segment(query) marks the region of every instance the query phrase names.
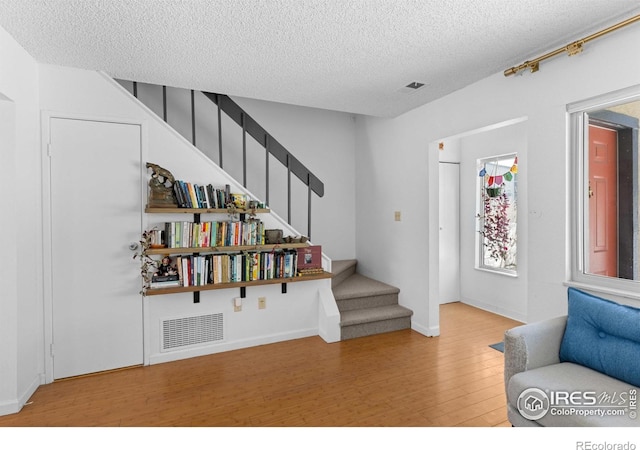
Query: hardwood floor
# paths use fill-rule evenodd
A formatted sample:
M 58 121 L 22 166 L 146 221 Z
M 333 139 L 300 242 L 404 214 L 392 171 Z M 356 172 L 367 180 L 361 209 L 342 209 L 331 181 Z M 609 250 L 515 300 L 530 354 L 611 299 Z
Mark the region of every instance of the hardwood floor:
M 459 303 L 441 305 L 441 336 L 430 338 L 409 330 L 327 344 L 318 336 L 174 362 L 60 381 L 40 387 L 20 413 L 0 417 L 0 427 L 41 426 L 102 426 L 151 426 L 350 427 L 507 426 L 503 380 L 503 354 L 488 345 L 501 341 L 504 331 L 520 323 Z

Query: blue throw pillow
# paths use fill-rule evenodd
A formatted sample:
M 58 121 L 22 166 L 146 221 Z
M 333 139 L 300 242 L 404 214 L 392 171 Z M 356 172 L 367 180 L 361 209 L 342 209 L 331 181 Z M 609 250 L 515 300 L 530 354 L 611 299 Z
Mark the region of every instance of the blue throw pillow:
M 621 380 L 636 386 L 640 386 L 640 309 L 616 303 L 573 288 L 568 288 L 568 314 L 567 323 L 560 349 L 560 361 L 579 364 Z

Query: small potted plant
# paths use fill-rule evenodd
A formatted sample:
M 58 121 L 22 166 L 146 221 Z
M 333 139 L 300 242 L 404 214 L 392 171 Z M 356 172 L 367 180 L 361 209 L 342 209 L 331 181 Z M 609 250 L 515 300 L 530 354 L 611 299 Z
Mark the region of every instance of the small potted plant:
M 503 187 L 505 185 L 501 184 L 503 185 L 494 185 L 486 187 L 485 190 L 488 197 L 492 198 L 496 198 L 502 195 Z
M 135 259 L 139 258 L 141 265 L 141 276 L 143 280 L 143 287 L 142 294 L 150 285 L 152 274 L 157 270 L 159 262 L 150 257 L 147 252 L 152 246 L 152 235 L 154 234 L 155 228 L 154 230 L 144 231 L 139 242 L 139 251 L 134 254 L 133 257 Z

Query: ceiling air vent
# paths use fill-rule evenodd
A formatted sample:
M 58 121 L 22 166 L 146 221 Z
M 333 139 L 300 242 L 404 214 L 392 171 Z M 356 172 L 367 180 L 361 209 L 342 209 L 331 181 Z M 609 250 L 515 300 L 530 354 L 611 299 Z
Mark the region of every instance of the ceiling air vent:
M 416 81 L 414 81 L 399 90 L 402 93 L 410 94 L 415 92 L 424 86 L 425 86 L 425 83 L 421 83 Z
M 222 313 L 172 319 L 162 321 L 162 347 L 161 351 L 168 351 L 180 348 L 199 344 L 210 343 L 224 340 L 223 325 L 223 313 Z
M 418 89 L 424 86 L 424 83 L 420 83 L 415 81 L 406 86 L 407 88 L 414 89 Z

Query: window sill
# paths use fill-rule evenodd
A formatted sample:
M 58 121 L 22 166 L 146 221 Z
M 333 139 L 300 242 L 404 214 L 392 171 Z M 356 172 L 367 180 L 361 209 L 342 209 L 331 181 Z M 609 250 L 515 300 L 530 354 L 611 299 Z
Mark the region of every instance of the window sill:
M 490 273 L 497 275 L 505 276 L 513 278 L 517 278 L 519 274 L 515 271 L 508 270 L 504 269 L 495 269 L 480 267 L 475 267 L 475 270 Z
M 628 290 L 619 289 L 601 286 L 593 284 L 583 282 L 579 282 L 570 280 L 563 283 L 565 286 L 572 287 L 579 289 L 587 290 L 601 294 L 612 295 L 629 299 L 637 301 L 640 301 L 640 293 L 628 291 Z

